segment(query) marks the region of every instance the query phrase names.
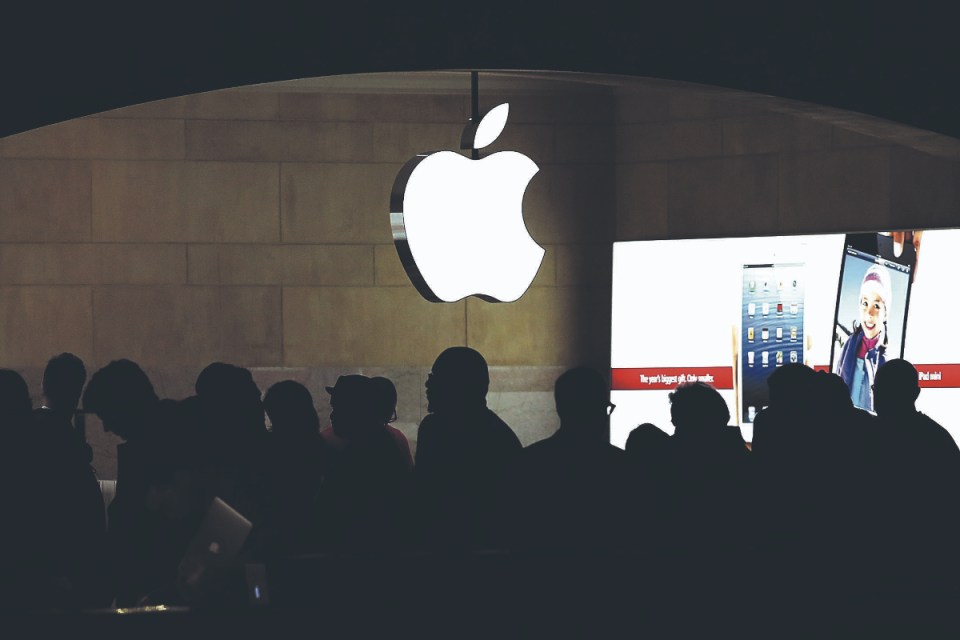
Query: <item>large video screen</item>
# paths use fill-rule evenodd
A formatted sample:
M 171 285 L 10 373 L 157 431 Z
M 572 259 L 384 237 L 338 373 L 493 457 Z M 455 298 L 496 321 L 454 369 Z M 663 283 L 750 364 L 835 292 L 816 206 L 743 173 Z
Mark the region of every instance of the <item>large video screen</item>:
M 953 276 L 958 272 L 954 255 L 960 245 L 960 229 L 922 231 L 628 242 L 613 244 L 612 351 L 612 402 L 618 406 L 611 418 L 611 441 L 622 448 L 632 428 L 648 422 L 672 434 L 668 394 L 681 382 L 700 379 L 714 385 L 727 401 L 732 425 L 739 426 L 746 441 L 751 441 L 754 416 L 768 404 L 766 378 L 778 367 L 794 361 L 839 374 L 848 385 L 854 405 L 873 411 L 872 384 L 874 371 L 883 361 L 904 356 L 920 371 L 922 389 L 916 407 L 942 424 L 960 443 L 960 420 L 952 409 L 960 405 L 960 343 L 946 339 Z

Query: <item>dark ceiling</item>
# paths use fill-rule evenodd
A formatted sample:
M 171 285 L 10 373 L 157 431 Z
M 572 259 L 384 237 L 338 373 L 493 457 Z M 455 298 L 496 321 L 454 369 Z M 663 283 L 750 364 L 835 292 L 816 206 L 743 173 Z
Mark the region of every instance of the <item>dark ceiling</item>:
M 960 138 L 958 37 L 946 9 L 901 5 L 899 11 L 880 9 L 875 4 L 817 9 L 816 4 L 792 3 L 795 9 L 728 2 L 668 2 L 653 7 L 637 2 L 608 6 L 603 2 L 562 3 L 512 2 L 381 2 L 341 0 L 337 9 L 319 1 L 306 8 L 237 0 L 230 3 L 73 3 L 65 7 L 40 1 L 4 8 L 0 32 L 0 137 L 47 124 L 151 100 L 249 84 L 345 73 L 477 68 L 577 71 L 668 78 L 764 93 L 858 111 Z

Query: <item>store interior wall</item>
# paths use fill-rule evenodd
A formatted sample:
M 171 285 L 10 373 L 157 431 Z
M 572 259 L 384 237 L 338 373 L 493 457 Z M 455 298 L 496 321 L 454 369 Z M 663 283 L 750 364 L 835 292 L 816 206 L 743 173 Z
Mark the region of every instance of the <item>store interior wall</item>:
M 399 388 L 398 424 L 415 446 L 417 424 L 426 412 L 423 385 L 433 359 L 447 346 L 466 344 L 483 352 L 491 366 L 490 403 L 528 445 L 556 429 L 551 385 L 562 370 L 580 364 L 609 368 L 610 262 L 612 241 L 960 225 L 960 143 L 948 138 L 864 116 L 762 96 L 658 80 L 563 77 L 562 83 L 520 73 L 480 95 L 483 109 L 509 100 L 511 117 L 499 139 L 485 154 L 508 148 L 528 154 L 540 167 L 524 198 L 524 214 L 529 233 L 547 252 L 529 292 L 515 303 L 493 304 L 474 298 L 450 304 L 426 303 L 409 283 L 393 246 L 389 223 L 389 196 L 395 174 L 417 152 L 456 148 L 470 109 L 469 82 L 454 90 L 427 74 L 423 91 L 416 90 L 418 74 L 403 74 L 409 84 L 358 88 L 356 84 L 284 83 L 215 92 L 133 106 L 0 139 L 0 365 L 23 373 L 39 406 L 42 367 L 55 354 L 69 350 L 85 360 L 89 373 L 117 358 L 131 358 L 145 369 L 162 397 L 186 398 L 201 368 L 216 360 L 250 367 L 262 389 L 288 377 L 306 383 L 323 418 L 330 412 L 325 387 L 347 372 L 389 376 Z M 101 478 L 115 477 L 114 440 L 91 419 L 88 432 Z M 650 271 L 669 277 L 670 265 L 656 265 Z

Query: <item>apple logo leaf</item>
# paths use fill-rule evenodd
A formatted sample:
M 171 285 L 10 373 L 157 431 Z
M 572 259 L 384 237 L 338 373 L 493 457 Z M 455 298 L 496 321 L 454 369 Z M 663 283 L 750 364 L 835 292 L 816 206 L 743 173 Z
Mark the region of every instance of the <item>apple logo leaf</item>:
M 509 112 L 509 103 L 503 103 L 491 109 L 480 118 L 478 122 L 471 122 L 465 128 L 461 140 L 461 149 L 481 149 L 491 144 L 495 141 L 506 126 Z

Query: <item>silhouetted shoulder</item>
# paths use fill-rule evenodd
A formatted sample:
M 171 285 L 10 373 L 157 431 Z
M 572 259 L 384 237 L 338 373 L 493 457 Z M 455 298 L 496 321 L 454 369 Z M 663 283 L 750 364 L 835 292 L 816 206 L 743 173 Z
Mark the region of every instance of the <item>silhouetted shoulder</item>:
M 489 409 L 485 409 L 485 423 L 484 427 L 490 429 L 491 435 L 495 434 L 500 439 L 504 441 L 505 446 L 510 446 L 516 448 L 517 450 L 522 449 L 522 445 L 514 432 L 505 421 L 502 420 L 496 413 Z
M 944 427 L 934 420 L 925 414 L 918 412 L 915 428 L 922 430 L 924 436 L 930 439 L 930 441 L 943 447 L 945 451 L 948 450 L 960 455 L 960 449 L 954 439 Z

